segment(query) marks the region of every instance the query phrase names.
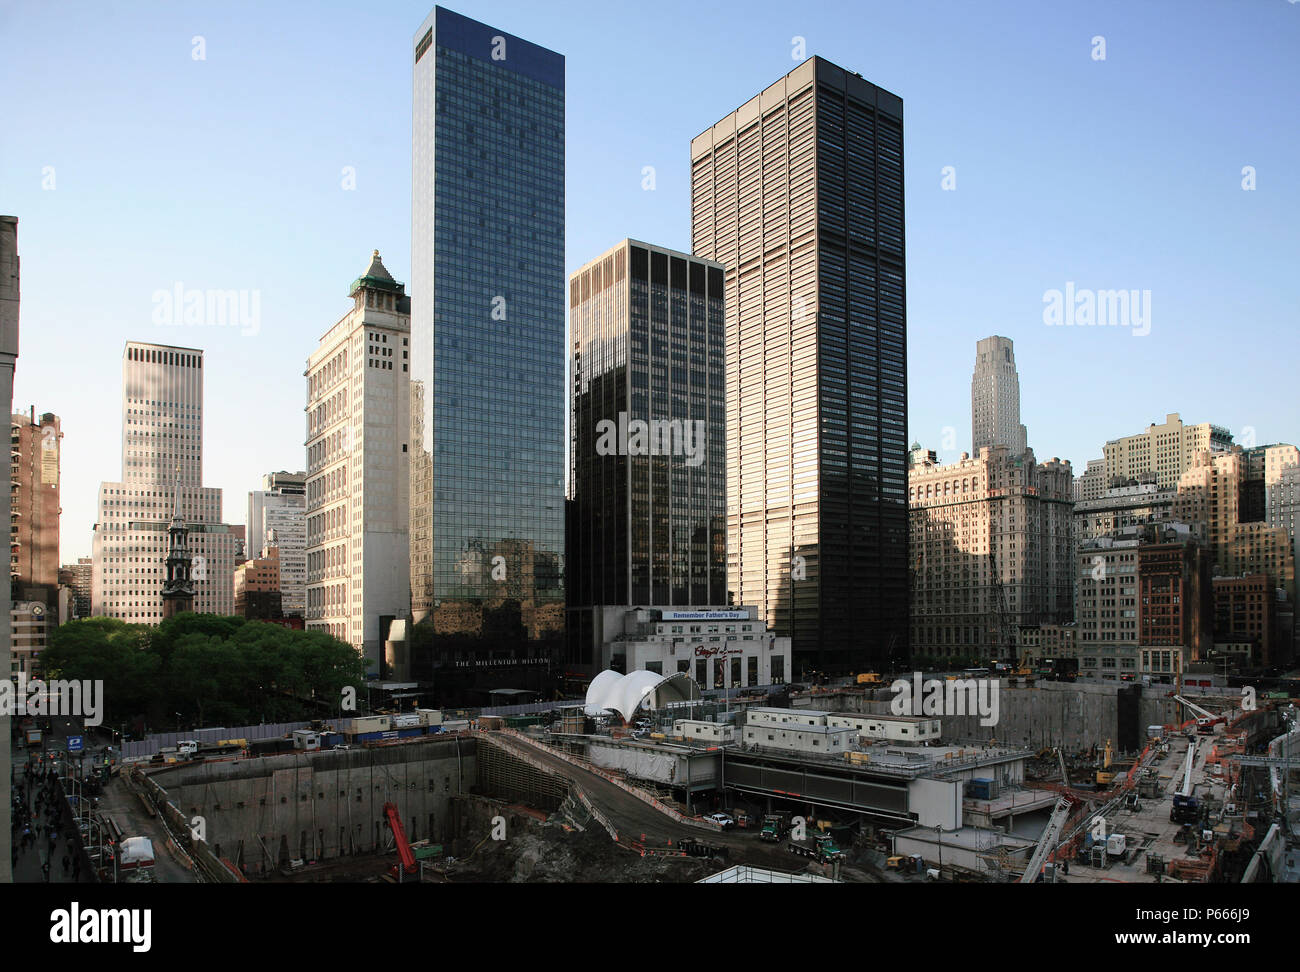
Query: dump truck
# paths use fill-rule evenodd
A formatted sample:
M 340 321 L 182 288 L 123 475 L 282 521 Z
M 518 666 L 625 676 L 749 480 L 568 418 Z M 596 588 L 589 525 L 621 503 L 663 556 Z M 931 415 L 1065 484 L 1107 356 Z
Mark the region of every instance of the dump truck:
M 828 834 L 819 834 L 805 840 L 789 842 L 788 848 L 792 853 L 802 856 L 811 858 L 822 864 L 844 859 L 845 855 L 836 845 L 832 836 Z
M 786 836 L 790 829 L 790 815 L 786 813 L 769 813 L 764 815 L 759 836 L 762 841 L 777 843 Z

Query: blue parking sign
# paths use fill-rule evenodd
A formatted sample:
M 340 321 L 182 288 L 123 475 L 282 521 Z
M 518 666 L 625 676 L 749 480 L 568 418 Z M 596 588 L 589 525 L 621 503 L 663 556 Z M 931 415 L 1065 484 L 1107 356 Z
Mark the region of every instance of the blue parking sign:
M 80 752 L 84 749 L 83 736 L 67 736 L 67 752 L 72 753 Z

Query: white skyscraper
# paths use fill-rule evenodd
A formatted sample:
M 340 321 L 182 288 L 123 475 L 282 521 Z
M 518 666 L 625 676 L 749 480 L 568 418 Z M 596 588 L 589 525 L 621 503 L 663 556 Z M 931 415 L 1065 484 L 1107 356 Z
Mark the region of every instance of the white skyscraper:
M 326 631 L 356 648 L 379 667 L 390 622 L 410 614 L 408 466 L 409 408 L 409 301 L 403 285 L 393 280 L 375 251 L 368 269 L 349 289 L 355 306 L 324 335 L 307 365 L 307 590 L 306 629 Z
M 162 591 L 168 547 L 168 530 L 179 485 L 179 513 L 187 525 L 195 594 L 192 608 L 199 613 L 233 614 L 233 571 L 237 538 L 230 526 L 222 522 L 222 490 L 202 487 L 202 435 L 203 351 L 196 349 L 128 341 L 123 358 L 122 455 L 121 481 L 101 483 L 92 548 L 92 615 L 119 618 L 131 623 L 158 624 L 163 616 Z
M 1012 341 L 1006 337 L 994 336 L 979 341 L 971 388 L 972 410 L 972 454 L 978 458 L 981 448 L 1006 445 L 1017 456 L 1027 449 L 1027 430 L 1020 422 L 1020 393 Z

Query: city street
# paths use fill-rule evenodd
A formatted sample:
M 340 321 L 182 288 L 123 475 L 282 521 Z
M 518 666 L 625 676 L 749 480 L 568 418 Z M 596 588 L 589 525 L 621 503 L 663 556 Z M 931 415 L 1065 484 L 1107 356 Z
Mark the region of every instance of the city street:
M 122 829 L 125 836 L 148 836 L 153 842 L 156 861 L 154 876 L 157 881 L 171 883 L 194 883 L 193 875 L 169 848 L 167 834 L 159 822 L 148 814 L 138 796 L 118 777 L 111 777 L 98 798 L 88 797 L 102 817 L 112 816 Z M 24 782 L 23 770 L 28 761 L 56 751 L 63 754 L 50 765 L 57 766 L 59 774 L 67 774 L 70 764 L 74 775 L 91 776 L 102 760 L 108 734 L 101 740 L 83 732 L 79 719 L 72 717 L 53 717 L 50 731 L 43 732 L 42 745 L 29 749 L 24 745 L 14 745 L 11 755 L 15 788 Z M 71 868 L 66 875 L 61 864 L 65 854 L 72 860 L 76 860 L 76 841 L 73 836 L 74 824 L 65 800 L 58 799 L 57 837 L 51 854 L 49 841 L 44 837 L 25 849 L 21 847 L 21 827 L 15 834 L 15 845 L 19 850 L 14 872 L 15 883 L 40 883 L 45 880 L 42 866 L 50 862 L 50 883 L 73 883 Z M 34 778 L 26 784 L 28 806 L 33 812 L 33 823 L 46 829 L 50 822 L 43 808 L 38 820 L 35 814 L 36 794 L 41 784 Z M 83 735 L 85 749 L 79 754 L 68 754 L 68 736 Z M 94 883 L 94 874 L 83 859 L 78 878 L 78 883 Z M 71 792 L 75 795 L 77 788 L 74 781 Z M 92 836 L 99 831 L 91 828 Z

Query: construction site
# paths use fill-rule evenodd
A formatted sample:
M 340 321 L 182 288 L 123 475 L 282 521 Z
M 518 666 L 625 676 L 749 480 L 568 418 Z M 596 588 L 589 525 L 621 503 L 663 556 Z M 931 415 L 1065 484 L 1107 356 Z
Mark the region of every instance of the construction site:
M 638 672 L 608 679 L 582 700 L 451 721 L 426 709 L 420 718 L 369 716 L 289 732 L 285 737 L 134 761 L 105 795 L 124 833 L 139 829 L 168 851 L 191 881 L 384 881 L 397 883 L 734 881 L 1150 883 L 1284 882 L 1297 880 L 1296 709 L 1290 700 L 1272 699 L 1243 711 L 1241 694 L 1142 695 L 1103 686 L 1002 686 L 1001 720 L 977 737 L 962 718 L 895 716 L 878 687 L 858 685 L 790 692 L 786 687 L 724 699 L 704 698 L 691 680 Z M 1072 726 L 1052 739 L 1042 732 L 1059 720 Z

